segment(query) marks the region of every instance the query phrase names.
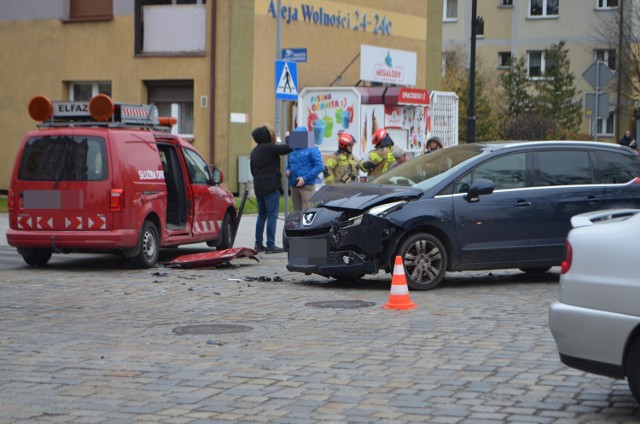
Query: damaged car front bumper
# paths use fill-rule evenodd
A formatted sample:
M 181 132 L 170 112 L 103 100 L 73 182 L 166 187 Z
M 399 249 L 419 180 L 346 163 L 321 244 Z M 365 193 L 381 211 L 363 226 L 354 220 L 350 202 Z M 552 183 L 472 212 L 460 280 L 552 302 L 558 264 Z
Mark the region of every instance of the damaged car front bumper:
M 289 215 L 285 224 L 285 236 L 288 247 L 288 270 L 308 274 L 317 274 L 325 276 L 333 276 L 377 273 L 380 268 L 380 258 L 383 252 L 382 240 L 388 236 L 389 228 L 389 220 L 366 213 L 353 214 L 322 208 L 317 208 Z

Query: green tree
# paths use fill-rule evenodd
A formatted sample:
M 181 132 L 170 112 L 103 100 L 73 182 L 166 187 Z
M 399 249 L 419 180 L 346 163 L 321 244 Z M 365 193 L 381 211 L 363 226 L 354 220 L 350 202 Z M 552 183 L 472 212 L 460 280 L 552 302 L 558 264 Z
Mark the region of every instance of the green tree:
M 533 99 L 530 93 L 531 87 L 531 82 L 528 77 L 524 56 L 519 59 L 512 59 L 508 70 L 499 75 L 500 86 L 504 89 L 506 101 L 501 104 L 504 114 L 509 117 L 515 117 L 530 113 L 533 107 Z
M 564 47 L 566 42 L 562 41 L 545 50 L 545 69 L 543 78 L 535 83 L 538 94 L 535 98 L 535 108 L 538 114 L 553 119 L 562 133 L 577 133 L 581 122 L 582 101 L 578 97 L 579 93 L 574 83 L 575 78 L 570 69 L 570 62 L 568 58 L 568 50 Z
M 637 7 L 637 3 L 624 0 L 626 7 L 622 8 L 618 7 L 614 13 L 607 13 L 602 15 L 599 22 L 594 28 L 594 32 L 601 43 L 613 53 L 613 67 L 622 85 L 622 96 L 629 99 L 630 104 L 640 99 L 640 32 L 637 27 L 640 17 L 640 7 Z
M 476 72 L 475 91 L 475 101 L 474 108 L 476 119 L 475 141 L 479 142 L 484 141 L 493 141 L 500 138 L 500 132 L 497 111 L 495 107 L 496 103 L 491 100 L 487 95 L 485 88 L 486 81 L 482 74 Z M 466 83 L 462 85 L 459 95 L 459 124 L 460 138 L 466 139 L 467 131 L 468 105 L 470 96 L 469 75 L 468 70 L 467 73 Z
M 491 86 L 493 79 L 487 76 L 488 72 L 483 72 L 482 63 L 478 63 L 476 74 L 475 112 L 476 118 L 476 132 L 475 137 L 476 141 L 496 140 L 500 137 L 498 100 L 491 97 L 491 93 L 495 93 Z M 466 65 L 467 59 L 462 49 L 445 53 L 445 71 L 442 81 L 442 90 L 455 92 L 459 97 L 458 123 L 460 140 L 466 140 L 467 134 L 467 128 L 469 93 L 469 70 Z
M 556 138 L 557 130 L 555 122 L 551 119 L 534 113 L 524 113 L 517 116 L 507 118 L 503 124 L 503 136 L 509 140 L 544 140 Z

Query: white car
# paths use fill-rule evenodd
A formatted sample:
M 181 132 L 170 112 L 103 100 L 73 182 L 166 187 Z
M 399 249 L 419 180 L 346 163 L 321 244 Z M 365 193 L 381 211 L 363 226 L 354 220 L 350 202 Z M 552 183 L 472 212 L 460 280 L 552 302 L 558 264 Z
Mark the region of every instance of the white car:
M 566 240 L 566 258 L 562 265 L 560 281 L 560 299 L 549 307 L 549 326 L 555 340 L 562 363 L 570 367 L 591 373 L 627 380 L 633 396 L 640 404 L 640 209 L 619 209 L 584 213 L 570 219 L 573 227 Z

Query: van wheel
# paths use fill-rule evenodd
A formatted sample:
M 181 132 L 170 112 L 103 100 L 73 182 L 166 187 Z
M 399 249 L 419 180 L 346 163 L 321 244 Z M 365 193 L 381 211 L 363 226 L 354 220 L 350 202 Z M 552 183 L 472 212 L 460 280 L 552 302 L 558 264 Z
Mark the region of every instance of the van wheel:
M 221 250 L 228 249 L 232 247 L 233 225 L 232 219 L 230 214 L 226 213 L 223 220 L 222 225 L 220 238 L 217 246 L 217 250 Z
M 33 249 L 28 248 L 26 249 L 18 249 L 18 251 L 22 256 L 24 261 L 29 265 L 35 267 L 42 267 L 46 265 L 49 261 L 52 255 L 52 250 L 50 249 L 33 248 Z
M 627 354 L 625 370 L 626 375 L 629 387 L 634 397 L 639 404 L 640 402 L 640 337 L 637 337 Z
M 414 290 L 429 290 L 434 288 L 440 284 L 443 279 L 446 272 L 447 264 L 447 253 L 443 245 L 438 238 L 428 233 L 417 233 L 407 238 L 400 246 L 396 254 L 402 257 L 404 264 L 404 269 L 408 287 Z M 393 270 L 394 262 L 391 266 Z M 391 259 L 395 261 L 395 257 Z
M 156 264 L 159 256 L 159 233 L 156 226 L 150 221 L 145 221 L 140 234 L 139 247 L 139 252 L 137 256 L 133 258 L 134 263 L 140 268 L 151 268 Z
M 219 238 L 215 240 L 207 241 L 207 245 L 210 247 L 215 247 L 220 250 L 228 249 L 232 247 L 232 241 L 233 225 L 231 215 L 228 213 L 226 213 L 222 222 L 221 226 L 221 230 Z
M 220 226 L 220 235 L 217 239 L 208 241 L 206 246 L 214 247 L 218 250 L 222 250 L 231 248 L 231 236 L 233 233 L 233 225 L 230 214 L 226 213 L 223 220 Z

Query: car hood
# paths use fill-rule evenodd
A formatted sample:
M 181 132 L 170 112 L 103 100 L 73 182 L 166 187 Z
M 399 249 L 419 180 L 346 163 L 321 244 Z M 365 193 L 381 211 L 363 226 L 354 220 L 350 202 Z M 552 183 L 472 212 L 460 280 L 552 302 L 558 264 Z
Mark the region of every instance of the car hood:
M 425 193 L 420 189 L 366 183 L 355 183 L 351 184 L 331 185 L 321 187 L 310 200 L 320 206 L 335 209 L 365 210 L 376 205 L 396 200 L 406 199 L 405 200 L 420 198 Z

